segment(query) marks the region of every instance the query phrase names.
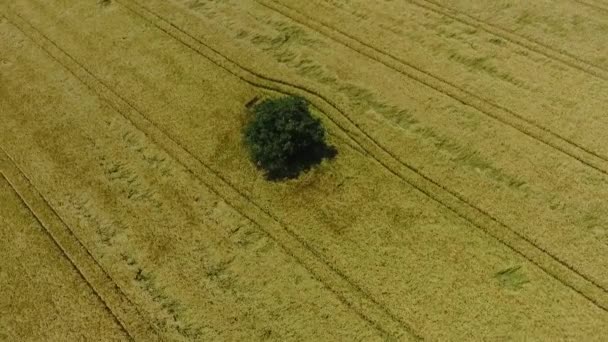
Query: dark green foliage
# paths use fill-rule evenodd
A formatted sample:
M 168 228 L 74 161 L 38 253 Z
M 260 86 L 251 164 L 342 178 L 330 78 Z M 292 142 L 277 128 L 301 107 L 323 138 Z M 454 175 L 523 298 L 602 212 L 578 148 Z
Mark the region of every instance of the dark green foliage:
M 324 129 L 319 119 L 312 117 L 305 99 L 298 97 L 285 97 L 277 99 L 267 99 L 252 107 L 253 117 L 245 129 L 245 141 L 249 148 L 252 160 L 261 168 L 265 170 L 270 179 L 295 177 L 301 172 L 320 162 L 323 158 L 335 155 L 335 151 L 327 146 L 324 141 L 325 135 Z

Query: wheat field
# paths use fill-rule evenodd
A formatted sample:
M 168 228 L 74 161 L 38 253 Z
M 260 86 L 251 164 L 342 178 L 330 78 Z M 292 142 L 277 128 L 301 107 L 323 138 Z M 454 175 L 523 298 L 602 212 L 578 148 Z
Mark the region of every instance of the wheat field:
M 1 341 L 402 341 L 559 340 L 604 341 L 608 335 L 608 65 L 608 3 L 604 0 L 505 1 L 367 0 L 20 0 L 0 2 L 0 333 Z M 269 182 L 250 160 L 241 135 L 249 116 L 245 106 L 253 97 L 303 96 L 326 128 L 328 141 L 339 153 L 296 179 Z

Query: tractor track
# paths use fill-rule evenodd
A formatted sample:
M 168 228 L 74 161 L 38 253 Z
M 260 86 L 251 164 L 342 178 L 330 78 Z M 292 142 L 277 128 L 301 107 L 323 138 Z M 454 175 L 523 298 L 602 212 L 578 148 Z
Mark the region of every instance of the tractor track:
M 608 12 L 608 4 L 602 2 L 596 1 L 591 1 L 573 0 L 569 0 L 581 5 L 592 8 L 593 9 L 598 10 L 602 12 Z
M 608 176 L 608 158 L 601 155 L 511 110 L 492 101 L 485 99 L 450 82 L 432 74 L 388 52 L 382 50 L 326 23 L 314 19 L 276 0 L 251 0 L 269 9 L 280 14 L 293 21 L 309 28 L 356 52 L 361 54 L 433 90 L 443 94 L 462 104 L 472 108 L 479 112 L 532 138 L 603 174 Z M 271 3 L 279 4 L 285 9 L 280 9 Z
M 440 4 L 436 1 L 428 0 L 406 0 L 417 6 L 427 10 L 478 29 L 482 30 L 515 44 L 540 54 L 548 58 L 584 72 L 601 80 L 608 81 L 608 69 L 594 64 L 584 60 L 565 51 L 557 50 L 545 44 L 524 36 L 519 35 L 513 31 L 501 28 L 473 17 L 467 14 Z
M 0 145 L 0 161 L 5 160 L 1 165 L 0 174 L 6 180 L 46 233 L 74 268 L 79 275 L 91 289 L 94 294 L 102 303 L 107 311 L 131 340 L 136 341 L 161 341 L 159 333 L 154 326 L 147 321 L 137 307 L 86 247 L 64 220 L 55 210 L 8 153 Z

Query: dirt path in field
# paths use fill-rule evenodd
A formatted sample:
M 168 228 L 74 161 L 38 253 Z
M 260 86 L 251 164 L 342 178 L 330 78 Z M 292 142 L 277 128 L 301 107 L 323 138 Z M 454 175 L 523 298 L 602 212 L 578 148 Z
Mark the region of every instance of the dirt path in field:
M 3 112 L 11 113 L 3 127 L 3 146 L 82 245 L 112 280 L 143 313 L 138 323 L 148 321 L 157 335 L 178 340 L 241 338 L 253 335 L 260 339 L 381 339 L 560 338 L 595 339 L 607 328 L 608 293 L 601 260 L 608 251 L 601 230 L 604 218 L 592 214 L 602 211 L 607 190 L 604 158 L 516 112 L 518 107 L 496 105 L 475 90 L 451 86 L 445 79 L 457 71 L 405 63 L 406 57 L 393 57 L 377 42 L 337 32 L 330 20 L 310 21 L 309 8 L 291 1 L 164 2 L 119 1 L 95 4 L 72 1 L 52 5 L 39 1 L 22 1 L 10 6 L 3 24 L 5 81 L 0 90 Z M 279 184 L 264 182 L 248 162 L 240 142 L 241 126 L 246 119 L 242 105 L 255 95 L 271 96 L 281 93 L 308 97 L 329 129 L 331 142 L 339 148 L 340 157 L 297 180 Z M 496 74 L 501 81 L 529 91 L 521 75 Z M 580 77 L 580 82 L 601 92 L 603 85 Z M 542 80 L 549 85 L 557 71 L 551 71 Z M 445 124 L 446 114 L 456 118 L 453 125 Z M 547 172 L 559 166 L 561 174 Z M 341 12 L 353 9 L 342 3 Z

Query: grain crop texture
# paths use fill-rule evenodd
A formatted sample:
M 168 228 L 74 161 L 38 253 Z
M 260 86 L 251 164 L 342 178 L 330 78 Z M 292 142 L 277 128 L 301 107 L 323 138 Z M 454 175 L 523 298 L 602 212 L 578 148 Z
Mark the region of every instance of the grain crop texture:
M 602 341 L 608 334 L 608 121 L 608 62 L 605 57 L 608 4 L 595 0 L 561 0 L 552 2 L 407 0 L 403 1 L 325 0 L 138 0 L 64 1 L 21 0 L 0 2 L 0 185 L 2 233 L 0 340 L 274 341 L 545 340 Z M 253 98 L 270 98 L 288 95 L 303 96 L 326 128 L 328 141 L 339 153 L 293 180 L 268 181 L 250 160 L 241 134 L 251 115 L 244 106 Z

